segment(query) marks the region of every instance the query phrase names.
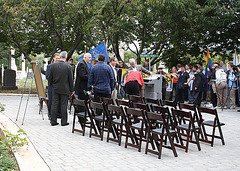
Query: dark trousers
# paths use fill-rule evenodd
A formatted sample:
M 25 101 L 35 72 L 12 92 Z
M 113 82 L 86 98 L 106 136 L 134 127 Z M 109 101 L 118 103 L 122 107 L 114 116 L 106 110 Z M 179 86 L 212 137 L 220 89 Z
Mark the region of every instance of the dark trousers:
M 165 100 L 166 94 L 166 88 L 162 88 L 162 100 Z
M 139 96 L 140 90 L 140 84 L 136 81 L 129 81 L 126 85 L 126 93 L 129 95 L 135 95 Z
M 94 91 L 94 101 L 96 102 L 100 102 L 99 97 L 102 97 L 111 98 L 111 94 L 105 94 Z M 96 112 L 97 115 L 100 115 L 102 112 L 102 110 L 97 109 Z
M 52 96 L 52 91 L 49 91 L 48 94 L 48 116 L 50 120 L 51 118 L 51 112 L 52 102 L 52 98 L 53 94 Z M 61 109 L 59 104 L 57 116 L 58 117 L 60 118 L 60 113 Z
M 173 97 L 173 91 L 175 91 L 175 97 L 176 95 L 176 83 L 173 83 L 172 91 L 170 93 L 169 100 L 172 101 Z
M 88 100 L 89 98 L 89 96 L 84 94 L 85 93 L 79 92 L 78 93 L 78 99 L 83 100 Z M 86 112 L 85 108 L 83 106 L 79 106 L 78 108 L 78 112 Z M 83 125 L 83 123 L 84 119 L 82 117 L 78 117 L 80 124 Z
M 215 108 L 217 105 L 217 94 L 214 93 L 212 87 L 211 90 L 211 102 Z
M 194 96 L 193 94 L 194 104 L 197 106 L 201 106 L 202 96 L 202 91 L 195 91 L 194 89 Z
M 176 88 L 176 94 L 175 101 L 177 102 L 184 103 L 186 93 L 184 93 L 188 90 L 183 88 L 179 89 L 181 88 Z
M 60 109 L 61 123 L 63 125 L 67 123 L 67 118 L 68 118 L 67 114 L 67 110 L 68 98 L 69 96 L 65 94 L 63 94 L 55 93 L 53 89 L 53 95 L 51 111 L 51 122 L 52 124 L 57 123 L 57 116 L 59 107 L 60 105 Z

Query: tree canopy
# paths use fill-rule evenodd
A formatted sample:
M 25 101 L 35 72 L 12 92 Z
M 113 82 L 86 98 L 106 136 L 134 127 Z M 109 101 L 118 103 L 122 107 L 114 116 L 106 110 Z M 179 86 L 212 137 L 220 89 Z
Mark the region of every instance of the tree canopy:
M 174 64 L 185 61 L 183 57 L 190 57 L 198 60 L 206 51 L 208 47 L 214 55 L 220 55 L 227 59 L 231 59 L 233 51 L 240 46 L 240 38 L 239 34 L 240 26 L 239 20 L 240 8 L 240 1 L 230 0 L 150 0 L 77 0 L 70 1 L 65 0 L 1 0 L 0 5 L 0 41 L 16 48 L 20 52 L 24 54 L 26 59 L 31 60 L 30 54 L 37 53 L 44 53 L 46 57 L 52 57 L 54 53 L 64 50 L 68 51 L 68 60 L 75 52 L 84 53 L 84 46 L 90 47 L 95 46 L 103 42 L 107 42 L 108 50 L 113 52 L 118 59 L 121 60 L 120 49 L 131 50 L 137 57 L 137 63 L 141 61 L 140 54 L 145 53 L 159 54 L 159 58 L 152 59 L 151 63 L 152 65 L 162 60 L 170 64 Z

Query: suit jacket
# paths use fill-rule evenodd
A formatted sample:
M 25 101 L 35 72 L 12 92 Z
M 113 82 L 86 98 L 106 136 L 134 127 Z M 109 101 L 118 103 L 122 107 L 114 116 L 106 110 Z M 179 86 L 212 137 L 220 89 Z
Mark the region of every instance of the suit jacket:
M 146 74 L 149 74 L 150 76 L 150 71 L 144 68 L 144 67 L 140 65 L 137 65 L 135 66 L 137 71 L 142 73 L 142 72 Z M 130 68 L 127 70 L 133 70 L 133 69 L 130 65 Z
M 76 91 L 79 95 L 79 93 L 83 93 L 83 90 L 87 90 L 88 81 L 88 77 L 90 72 L 87 64 L 83 59 L 81 62 L 80 61 L 77 67 L 76 77 L 75 86 L 75 93 Z
M 50 65 L 47 65 L 46 74 L 46 79 L 49 80 L 50 69 L 52 64 L 48 64 Z M 50 93 L 51 95 L 52 91 L 52 88 L 48 80 L 48 95 Z
M 194 91 L 198 91 L 201 92 L 203 88 L 204 82 L 204 75 L 201 71 L 200 73 L 195 74 L 195 78 L 193 82 L 193 89 Z M 197 88 L 197 90 L 194 89 Z
M 48 80 L 53 89 L 54 93 L 69 95 L 70 92 L 73 92 L 73 78 L 72 67 L 68 64 L 61 60 L 59 62 L 51 64 L 49 76 L 49 80 Z

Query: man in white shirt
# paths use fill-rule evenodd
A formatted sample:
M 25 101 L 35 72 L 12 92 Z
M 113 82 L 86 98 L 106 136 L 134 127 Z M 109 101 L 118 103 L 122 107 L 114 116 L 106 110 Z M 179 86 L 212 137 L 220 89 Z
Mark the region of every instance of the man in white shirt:
M 116 57 L 112 57 L 111 59 L 110 57 L 110 61 L 109 64 L 113 72 L 115 84 L 114 89 L 112 92 L 111 97 L 116 105 L 117 93 L 118 82 L 117 77 L 117 69 L 115 67 L 117 63 L 117 61 Z

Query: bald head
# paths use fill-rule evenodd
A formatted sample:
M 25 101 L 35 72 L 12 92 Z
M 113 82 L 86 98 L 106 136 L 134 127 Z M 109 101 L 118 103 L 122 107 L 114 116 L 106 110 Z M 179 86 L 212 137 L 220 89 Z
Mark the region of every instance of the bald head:
M 84 60 L 86 63 L 90 63 L 92 58 L 92 55 L 89 53 L 85 53 L 84 56 Z

